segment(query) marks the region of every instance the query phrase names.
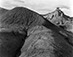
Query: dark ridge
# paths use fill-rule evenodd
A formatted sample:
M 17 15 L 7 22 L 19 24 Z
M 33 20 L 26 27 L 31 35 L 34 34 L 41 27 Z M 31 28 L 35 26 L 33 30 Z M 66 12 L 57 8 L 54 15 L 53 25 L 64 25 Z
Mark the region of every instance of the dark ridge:
M 44 21 L 44 19 L 37 13 L 33 11 L 26 8 L 21 7 L 17 7 L 15 8 L 14 8 L 6 13 L 1 19 L 0 21 L 3 25 L 1 26 L 3 27 L 15 30 L 19 30 L 17 29 L 22 30 L 24 27 L 27 31 L 28 28 L 38 25 L 41 25 Z M 40 21 L 41 21 L 41 22 L 40 23 Z

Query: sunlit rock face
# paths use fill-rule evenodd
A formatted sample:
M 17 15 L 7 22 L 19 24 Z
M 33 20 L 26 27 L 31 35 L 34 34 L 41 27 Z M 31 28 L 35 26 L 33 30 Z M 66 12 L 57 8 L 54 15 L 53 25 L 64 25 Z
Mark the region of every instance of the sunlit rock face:
M 57 8 L 56 10 L 50 13 L 43 15 L 45 19 L 46 18 L 50 21 L 57 26 L 61 26 L 63 28 L 68 31 L 73 32 L 73 31 L 70 30 L 73 30 L 72 26 L 73 28 L 72 24 L 73 26 L 73 18 L 69 16 L 68 16 L 65 14 L 64 14 L 63 10 L 62 12 L 60 8 Z
M 56 8 L 56 10 L 50 13 L 44 15 L 44 17 L 51 21 L 53 23 L 58 26 L 58 25 L 62 25 L 66 23 L 66 21 L 71 21 L 72 19 L 68 16 L 63 13 L 63 11 L 62 11 L 58 8 Z
M 47 27 L 41 26 L 37 26 L 35 27 L 34 27 L 29 30 L 28 31 L 29 36 L 26 40 L 21 50 L 22 53 L 21 54 L 19 57 L 61 57 L 59 56 L 64 57 L 72 57 L 72 53 L 73 55 L 72 50 L 73 49 L 70 45 L 66 40 L 64 36 L 55 32 L 50 29 L 45 28 Z

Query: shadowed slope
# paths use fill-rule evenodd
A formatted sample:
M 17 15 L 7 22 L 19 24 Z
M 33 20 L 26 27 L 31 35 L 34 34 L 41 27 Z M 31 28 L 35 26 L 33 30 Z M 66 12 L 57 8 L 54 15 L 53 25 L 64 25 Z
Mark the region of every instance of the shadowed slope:
M 25 40 L 26 35 L 22 35 L 18 33 L 12 32 L 0 32 L 0 57 L 15 57 L 19 55 L 17 55 L 18 53 L 21 54 L 19 53 L 22 46 Z

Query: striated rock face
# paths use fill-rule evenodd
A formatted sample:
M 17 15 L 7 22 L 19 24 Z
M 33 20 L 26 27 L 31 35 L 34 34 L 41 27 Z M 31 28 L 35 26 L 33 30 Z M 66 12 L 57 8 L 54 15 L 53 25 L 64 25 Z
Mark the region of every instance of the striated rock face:
M 44 18 L 46 18 L 51 22 L 57 26 L 59 26 L 68 31 L 73 32 L 73 25 L 72 27 L 73 23 L 73 18 L 68 16 L 67 15 L 62 12 L 64 11 L 61 11 L 58 7 L 56 10 L 50 13 L 43 15 Z
M 11 29 L 10 30 L 18 31 L 22 31 L 24 28 L 26 30 L 30 28 L 31 27 L 33 27 L 37 25 L 42 25 L 40 24 L 44 23 L 44 20 L 42 16 L 41 16 L 37 13 L 33 11 L 26 8 L 21 7 L 18 7 L 14 8 L 6 13 L 0 20 L 0 21 L 2 25 L 0 26 L 3 28 L 9 29 L 7 30 Z
M 47 27 L 41 26 L 37 26 L 29 30 L 28 31 L 29 36 L 26 40 L 21 50 L 22 54 L 18 57 L 72 57 L 73 55 L 72 56 L 73 52 L 72 54 L 73 49 L 71 45 L 67 42 L 64 36 L 55 32 L 50 29 L 45 28 Z
M 1 15 L 0 22 L 0 57 L 61 57 L 59 56 L 64 57 L 72 57 L 73 52 L 72 54 L 73 47 L 72 49 L 73 44 L 73 40 L 72 42 L 73 37 L 72 35 L 63 29 L 62 29 L 59 27 L 55 25 L 49 21 L 41 15 L 29 9 L 22 7 L 17 7 L 13 8 L 14 9 L 7 11 L 2 17 Z M 21 48 L 21 52 L 20 50 Z

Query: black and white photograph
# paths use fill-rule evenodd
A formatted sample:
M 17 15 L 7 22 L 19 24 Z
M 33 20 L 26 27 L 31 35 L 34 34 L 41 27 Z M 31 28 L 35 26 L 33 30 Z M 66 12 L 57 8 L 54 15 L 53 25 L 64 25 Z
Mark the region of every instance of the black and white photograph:
M 73 1 L 71 0 L 0 0 L 0 57 L 73 57 Z

